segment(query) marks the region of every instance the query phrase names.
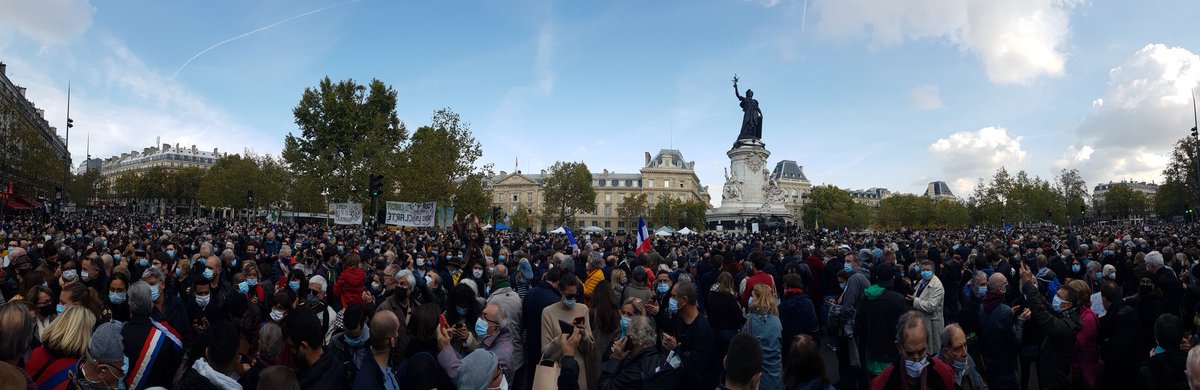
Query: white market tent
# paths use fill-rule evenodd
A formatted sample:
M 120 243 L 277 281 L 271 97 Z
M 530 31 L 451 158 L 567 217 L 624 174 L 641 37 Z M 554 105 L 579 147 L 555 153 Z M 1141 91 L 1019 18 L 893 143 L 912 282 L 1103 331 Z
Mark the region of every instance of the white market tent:
M 685 228 L 679 230 L 677 233 L 677 234 L 684 235 L 690 235 L 695 233 L 687 227 L 683 227 Z
M 552 234 L 565 234 L 565 231 L 563 227 L 559 227 L 559 228 L 553 230 L 548 233 Z
M 585 227 L 581 230 L 586 233 L 602 233 L 605 231 L 604 228 L 599 227 L 595 226 L 587 226 L 589 227 Z
M 674 234 L 675 234 L 675 230 L 671 228 L 668 226 L 664 226 L 656 230 L 655 235 L 660 236 L 670 236 Z

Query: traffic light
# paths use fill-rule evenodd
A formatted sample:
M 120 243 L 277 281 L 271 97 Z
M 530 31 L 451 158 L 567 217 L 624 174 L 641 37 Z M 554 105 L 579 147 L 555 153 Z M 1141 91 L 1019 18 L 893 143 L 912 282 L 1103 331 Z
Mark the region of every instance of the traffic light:
M 1081 215 L 1085 215 L 1086 211 L 1086 206 L 1081 205 L 1080 208 L 1080 213 Z
M 1198 129 L 1197 127 L 1193 127 L 1192 129 L 1191 127 L 1191 134 L 1193 137 L 1197 137 L 1198 135 Z
M 252 208 L 253 206 L 253 200 L 254 196 L 253 194 L 253 190 L 247 190 L 246 198 L 247 202 L 247 208 Z
M 370 174 L 370 180 L 369 189 L 371 197 L 378 197 L 381 193 L 382 189 L 382 185 L 383 175 L 379 174 Z
M 67 125 L 67 127 L 68 129 L 73 127 L 73 119 L 68 118 Z

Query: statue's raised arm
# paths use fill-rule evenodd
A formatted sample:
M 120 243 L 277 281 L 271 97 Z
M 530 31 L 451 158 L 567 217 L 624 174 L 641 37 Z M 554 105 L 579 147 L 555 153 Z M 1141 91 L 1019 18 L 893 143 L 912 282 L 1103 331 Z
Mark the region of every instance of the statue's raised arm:
M 744 99 L 742 95 L 740 94 L 737 83 L 738 82 L 738 78 L 736 74 L 735 74 L 732 80 L 735 93 L 735 96 L 739 98 L 739 100 Z

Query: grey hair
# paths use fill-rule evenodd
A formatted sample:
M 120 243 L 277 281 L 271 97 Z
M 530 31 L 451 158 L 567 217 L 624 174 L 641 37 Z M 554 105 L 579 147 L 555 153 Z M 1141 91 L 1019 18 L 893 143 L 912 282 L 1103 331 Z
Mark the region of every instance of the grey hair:
M 960 332 L 963 332 L 962 328 L 956 323 L 952 323 L 952 324 L 945 326 L 940 335 L 941 339 L 941 346 L 944 348 L 949 348 L 950 345 L 952 345 L 952 340 L 953 334 L 952 330 L 956 329 Z
M 236 256 L 233 250 L 229 249 L 225 249 L 221 254 L 221 259 L 224 260 L 231 260 L 235 258 Z
M 205 241 L 205 242 L 201 244 L 200 249 L 201 252 L 205 252 L 211 254 L 212 254 L 213 244 L 209 241 Z
M 271 322 L 267 322 L 259 329 L 259 349 L 258 356 L 263 359 L 274 361 L 278 356 L 282 350 L 284 341 L 281 329 L 277 324 Z
M 402 269 L 396 273 L 395 277 L 398 279 L 403 278 L 408 282 L 408 288 L 412 289 L 417 287 L 416 283 L 416 279 L 411 270 L 406 269 Z
M 596 269 L 603 268 L 604 264 L 604 260 L 600 253 L 596 252 L 590 252 L 588 258 L 588 263 L 592 269 Z
M 495 303 L 489 303 L 487 305 L 496 307 L 498 315 L 497 323 L 501 329 L 507 329 L 511 322 L 508 315 L 505 311 L 502 305 L 499 305 Z
M 685 282 L 691 282 L 693 281 L 691 275 L 686 273 L 681 273 L 677 278 L 677 279 L 676 283 Z
M 635 348 L 649 348 L 654 346 L 657 337 L 654 324 L 648 316 L 634 316 L 627 330 L 627 336 Z
M 901 344 L 904 342 L 904 335 L 906 330 L 919 327 L 924 331 L 920 333 L 924 336 L 926 334 L 925 330 L 925 315 L 919 311 L 913 310 L 909 310 L 898 319 L 896 329 L 896 335 L 895 339 L 896 343 Z
M 150 278 L 154 278 L 159 281 L 164 281 L 164 275 L 161 270 L 157 267 L 152 266 L 144 270 L 141 277 L 143 279 Z
M 153 301 L 151 297 L 150 285 L 144 281 L 139 280 L 131 285 L 128 290 L 128 301 L 130 305 L 131 313 L 137 315 L 146 315 L 150 314 L 153 307 Z
M 987 283 L 987 275 L 985 272 L 981 271 L 975 271 L 973 278 L 973 280 L 977 281 L 977 282 L 982 280 L 982 284 L 986 285 Z
M 279 251 L 279 255 L 285 257 L 286 257 L 291 254 L 292 250 L 291 246 L 287 245 L 282 245 Z
M 0 307 L 0 328 L 6 337 L 0 337 L 0 360 L 7 361 L 16 361 L 27 353 L 30 349 L 30 341 L 34 336 L 34 325 L 29 307 L 23 302 L 11 301 Z

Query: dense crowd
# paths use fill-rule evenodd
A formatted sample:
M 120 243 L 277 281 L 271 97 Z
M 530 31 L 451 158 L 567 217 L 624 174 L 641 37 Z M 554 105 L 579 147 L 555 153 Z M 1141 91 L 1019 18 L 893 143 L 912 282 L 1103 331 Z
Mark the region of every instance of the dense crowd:
M 471 215 L 447 229 L 397 230 L 110 213 L 78 213 L 68 217 L 10 216 L 0 222 L 3 261 L 0 288 L 0 387 L 39 389 L 510 389 L 830 389 L 1019 389 L 1163 389 L 1200 387 L 1200 346 L 1195 350 L 1200 304 L 1200 228 L 1179 224 L 873 232 L 787 230 L 752 234 L 708 234 L 652 237 L 649 252 L 639 251 L 637 235 L 557 235 L 484 230 Z

